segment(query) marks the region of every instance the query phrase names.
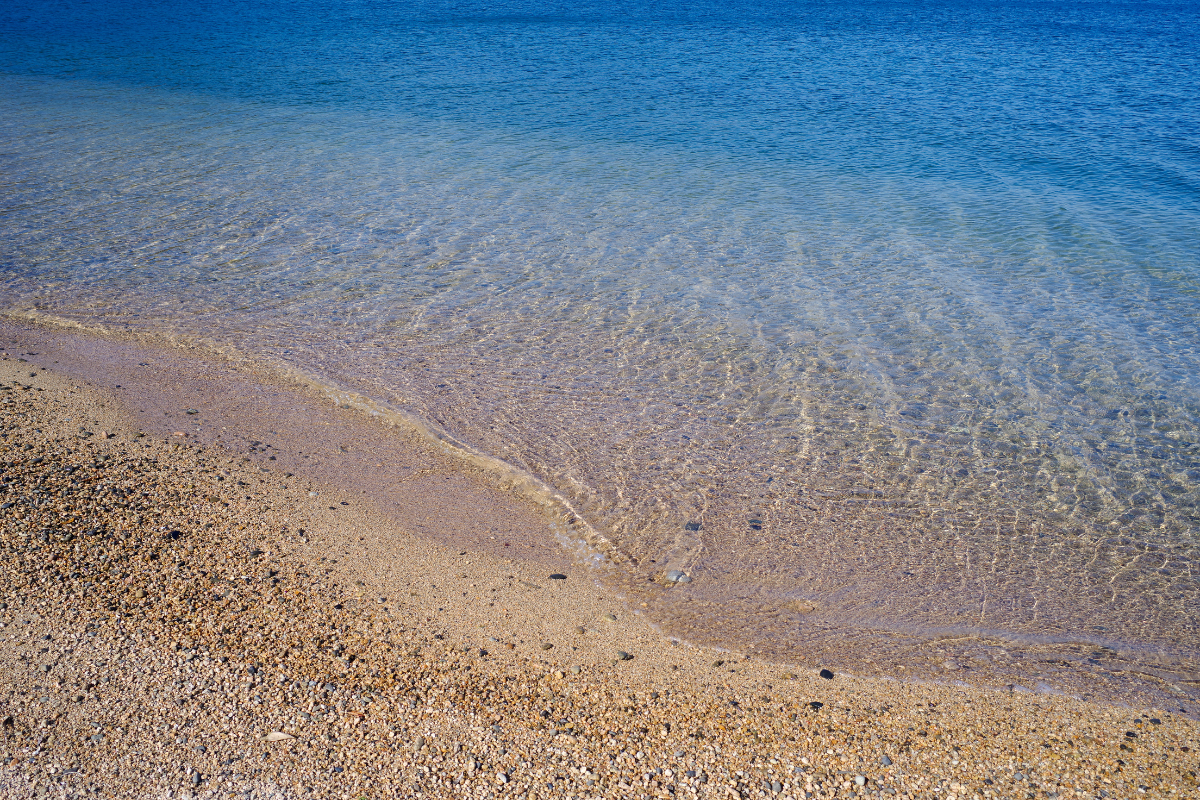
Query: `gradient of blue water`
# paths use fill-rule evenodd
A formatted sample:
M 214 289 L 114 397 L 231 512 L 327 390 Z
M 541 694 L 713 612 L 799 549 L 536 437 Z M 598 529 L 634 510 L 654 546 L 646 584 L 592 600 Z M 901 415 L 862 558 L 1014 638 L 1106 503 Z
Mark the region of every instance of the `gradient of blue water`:
M 0 254 L 5 308 L 198 337 L 286 363 L 423 417 L 554 486 L 645 575 L 668 566 L 692 570 L 695 611 L 662 604 L 663 617 L 780 642 L 794 636 L 799 617 L 758 611 L 775 600 L 815 601 L 827 625 L 912 633 L 948 629 L 1148 648 L 1166 664 L 1192 663 L 1200 636 L 1181 609 L 1196 608 L 1200 480 L 1200 51 L 1195 4 L 1095 3 L 419 3 L 52 3 L 15 0 L 0 11 Z

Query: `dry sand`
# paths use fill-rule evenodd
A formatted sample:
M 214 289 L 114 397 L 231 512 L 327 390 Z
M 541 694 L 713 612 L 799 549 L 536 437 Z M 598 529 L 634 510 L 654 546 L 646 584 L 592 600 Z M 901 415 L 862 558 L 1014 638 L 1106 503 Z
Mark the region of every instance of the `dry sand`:
M 253 393 L 277 390 L 214 361 L 213 402 L 191 416 L 175 402 L 203 388 L 157 364 L 141 389 L 115 379 L 120 346 L 101 342 L 90 355 L 58 334 L 38 333 L 51 351 L 23 351 L 29 330 L 8 328 L 10 347 L 0 364 L 0 706 L 0 797 L 847 797 L 1197 797 L 1197 722 L 1164 710 L 1102 706 L 1064 697 L 836 675 L 697 648 L 663 637 L 552 543 L 552 522 L 538 506 L 408 437 L 381 428 L 363 441 L 363 420 L 296 393 L 296 418 L 279 419 L 279 398 L 255 407 Z M 375 469 L 382 503 L 360 487 Z M 255 425 L 274 431 L 285 445 L 266 446 Z M 332 447 L 351 459 L 319 457 Z

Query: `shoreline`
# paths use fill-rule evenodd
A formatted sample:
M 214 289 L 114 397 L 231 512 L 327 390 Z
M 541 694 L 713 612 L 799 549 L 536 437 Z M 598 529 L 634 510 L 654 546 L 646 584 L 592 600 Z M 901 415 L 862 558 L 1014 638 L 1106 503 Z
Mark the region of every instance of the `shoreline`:
M 1065 697 L 841 675 L 823 680 L 814 664 L 796 668 L 682 643 L 657 632 L 562 552 L 528 546 L 512 559 L 514 536 L 546 535 L 549 523 L 497 487 L 439 470 L 435 452 L 400 461 L 422 485 L 395 503 L 414 515 L 408 529 L 330 482 L 288 473 L 259 438 L 252 453 L 183 442 L 173 431 L 142 432 L 152 412 L 131 416 L 113 390 L 21 361 L 11 352 L 0 364 L 5 504 L 0 517 L 4 578 L 0 659 L 4 676 L 4 750 L 0 794 L 37 797 L 50 790 L 73 796 L 229 796 L 247 789 L 278 797 L 645 796 L 817 796 L 955 796 L 1134 796 L 1195 791 L 1197 722 L 1160 709 L 1106 706 Z M 421 525 L 462 529 L 439 544 L 420 534 Z
M 732 576 L 669 587 L 654 567 L 610 549 L 588 526 L 527 478 L 438 437 L 433 429 L 380 413 L 367 399 L 341 396 L 328 385 L 204 345 L 185 345 L 161 336 L 102 330 L 21 317 L 0 318 L 0 341 L 26 348 L 28 360 L 83 381 L 122 409 L 129 425 L 165 440 L 196 446 L 219 448 L 309 488 L 322 484 L 323 508 L 343 513 L 352 506 L 375 516 L 381 528 L 397 528 L 450 547 L 538 564 L 554 571 L 581 569 L 613 596 L 654 622 L 660 634 L 713 650 L 730 650 L 783 664 L 820 665 L 866 677 L 967 684 L 994 690 L 1031 691 L 1134 706 L 1164 707 L 1195 717 L 1199 711 L 1194 658 L 1144 643 L 1096 640 L 1060 632 L 1040 639 L 1002 630 L 946 628 L 910 630 L 867 619 L 844 625 L 821 615 L 821 603 L 786 602 Z M 793 618 L 800 634 L 783 640 L 757 630 L 781 617 Z

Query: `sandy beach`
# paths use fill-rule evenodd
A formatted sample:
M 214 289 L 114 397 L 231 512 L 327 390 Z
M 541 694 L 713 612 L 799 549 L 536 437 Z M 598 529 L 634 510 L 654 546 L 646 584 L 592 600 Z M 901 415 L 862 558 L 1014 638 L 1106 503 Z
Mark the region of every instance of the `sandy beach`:
M 821 664 L 774 664 L 740 653 L 692 646 L 657 632 L 637 607 L 629 608 L 555 541 L 555 521 L 533 500 L 405 434 L 382 426 L 298 389 L 287 403 L 250 373 L 212 359 L 206 380 L 188 378 L 164 360 L 136 379 L 138 348 L 97 339 L 89 352 L 64 334 L 8 327 L 0 369 L 0 572 L 1 796 L 17 798 L 787 797 L 1091 798 L 1196 797 L 1200 726 L 1174 709 L 1109 706 L 1056 695 L 823 672 Z

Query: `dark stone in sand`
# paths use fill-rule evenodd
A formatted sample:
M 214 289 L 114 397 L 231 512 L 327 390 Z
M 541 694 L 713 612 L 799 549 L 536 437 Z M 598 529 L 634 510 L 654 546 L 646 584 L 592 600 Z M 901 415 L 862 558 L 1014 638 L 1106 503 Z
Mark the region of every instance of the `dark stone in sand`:
M 823 703 L 818 701 L 811 701 L 809 704 L 810 708 L 815 711 L 819 710 L 823 707 Z
M 567 576 L 565 574 L 557 573 L 549 575 L 549 579 L 554 580 L 566 580 Z
M 834 673 L 827 669 L 822 669 L 819 673 L 820 677 L 827 679 L 834 679 Z
M 692 531 L 698 531 L 701 527 L 701 523 L 697 522 L 687 522 L 684 527 L 685 530 Z

